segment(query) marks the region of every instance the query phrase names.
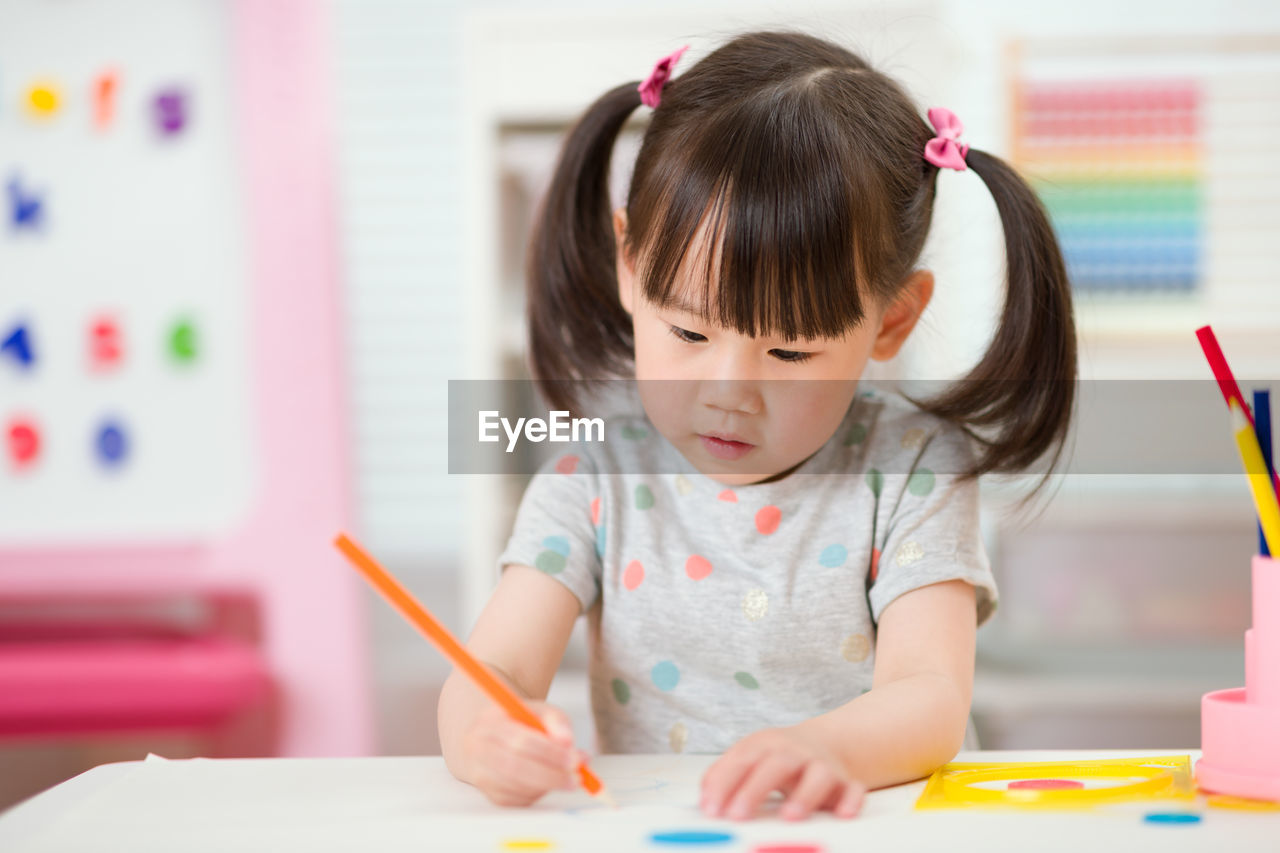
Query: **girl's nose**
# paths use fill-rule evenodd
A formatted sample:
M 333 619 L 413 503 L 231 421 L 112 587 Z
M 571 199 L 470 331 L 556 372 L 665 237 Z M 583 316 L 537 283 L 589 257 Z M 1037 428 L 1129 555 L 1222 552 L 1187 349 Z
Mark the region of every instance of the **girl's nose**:
M 747 354 L 727 354 L 715 366 L 713 373 L 700 381 L 700 396 L 706 405 L 728 412 L 747 414 L 758 414 L 763 408 L 762 388 L 764 380 L 759 377 Z

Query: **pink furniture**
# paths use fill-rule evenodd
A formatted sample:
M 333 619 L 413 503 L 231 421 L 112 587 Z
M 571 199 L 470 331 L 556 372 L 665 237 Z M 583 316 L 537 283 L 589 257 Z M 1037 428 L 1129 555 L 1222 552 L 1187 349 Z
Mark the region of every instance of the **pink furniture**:
M 1209 692 L 1202 697 L 1202 757 L 1196 767 L 1197 782 L 1203 790 L 1245 797 L 1280 801 L 1280 560 L 1255 555 L 1252 562 L 1252 626 L 1245 634 L 1246 687 Z
M 27 739 L 142 729 L 202 729 L 217 735 L 254 730 L 256 736 L 221 740 L 220 754 L 267 753 L 288 756 L 352 756 L 372 753 L 371 700 L 360 583 L 329 543 L 349 523 L 343 370 L 330 126 L 326 6 L 305 0 L 237 0 L 232 5 L 234 90 L 239 111 L 251 257 L 253 399 L 259 460 L 256 507 L 233 534 L 222 541 L 179 546 L 0 553 L 0 703 L 0 737 Z M 193 625 L 175 628 L 163 619 L 123 619 L 110 613 L 188 602 L 204 615 Z M 90 614 L 65 618 L 25 618 L 69 606 Z

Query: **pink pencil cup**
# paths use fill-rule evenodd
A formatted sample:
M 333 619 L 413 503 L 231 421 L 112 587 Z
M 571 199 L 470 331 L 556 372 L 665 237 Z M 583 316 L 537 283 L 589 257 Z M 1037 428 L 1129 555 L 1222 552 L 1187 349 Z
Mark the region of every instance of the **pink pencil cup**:
M 1252 627 L 1245 634 L 1245 687 L 1209 692 L 1202 697 L 1202 757 L 1196 766 L 1197 782 L 1201 790 L 1257 799 L 1280 801 L 1280 560 L 1255 555 L 1252 562 Z

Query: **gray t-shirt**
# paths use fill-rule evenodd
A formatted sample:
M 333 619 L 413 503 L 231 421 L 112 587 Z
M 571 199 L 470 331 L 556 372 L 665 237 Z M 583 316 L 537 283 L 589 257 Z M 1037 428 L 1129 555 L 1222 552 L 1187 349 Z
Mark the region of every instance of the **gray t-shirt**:
M 607 753 L 722 752 L 741 738 L 760 729 L 794 724 L 843 705 L 871 688 L 875 654 L 875 626 L 885 608 L 906 591 L 957 578 L 975 586 L 979 626 L 993 613 L 998 596 L 980 536 L 978 484 L 958 478 L 973 453 L 968 437 L 896 395 L 865 391 L 854 400 L 835 434 L 794 472 L 775 482 L 728 487 L 697 472 L 643 415 L 610 418 L 605 443 L 573 445 L 572 451 L 553 458 L 534 476 L 522 499 L 513 532 L 498 566 L 531 565 L 564 584 L 578 598 L 589 621 L 591 698 L 600 751 Z

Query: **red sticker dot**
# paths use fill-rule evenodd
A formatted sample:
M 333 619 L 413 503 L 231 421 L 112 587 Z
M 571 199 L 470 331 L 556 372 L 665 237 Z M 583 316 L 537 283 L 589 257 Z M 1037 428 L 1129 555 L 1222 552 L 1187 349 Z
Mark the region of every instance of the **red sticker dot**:
M 637 560 L 633 560 L 627 566 L 623 575 L 623 581 L 624 587 L 628 590 L 634 590 L 640 585 L 644 577 L 644 570 L 642 564 Z
M 594 527 L 599 525 L 601 505 L 601 501 L 600 497 L 596 497 L 591 501 L 590 510 L 591 521 Z
M 755 517 L 755 521 L 757 529 L 762 535 L 769 535 L 773 533 L 777 530 L 781 520 L 781 510 L 777 507 L 772 505 L 768 505 L 759 510 Z
M 880 549 L 873 548 L 870 572 L 870 579 L 873 584 L 878 576 L 878 566 L 880 559 L 881 553 Z
M 696 581 L 703 579 L 711 573 L 712 569 L 711 563 L 704 557 L 700 555 L 693 555 L 688 558 L 685 568 L 688 577 Z
M 566 455 L 558 460 L 554 469 L 559 473 L 564 474 L 573 474 L 579 461 L 579 457 L 572 455 Z
M 735 492 L 729 488 L 721 492 L 718 496 L 719 500 L 732 503 L 737 503 L 738 500 Z

